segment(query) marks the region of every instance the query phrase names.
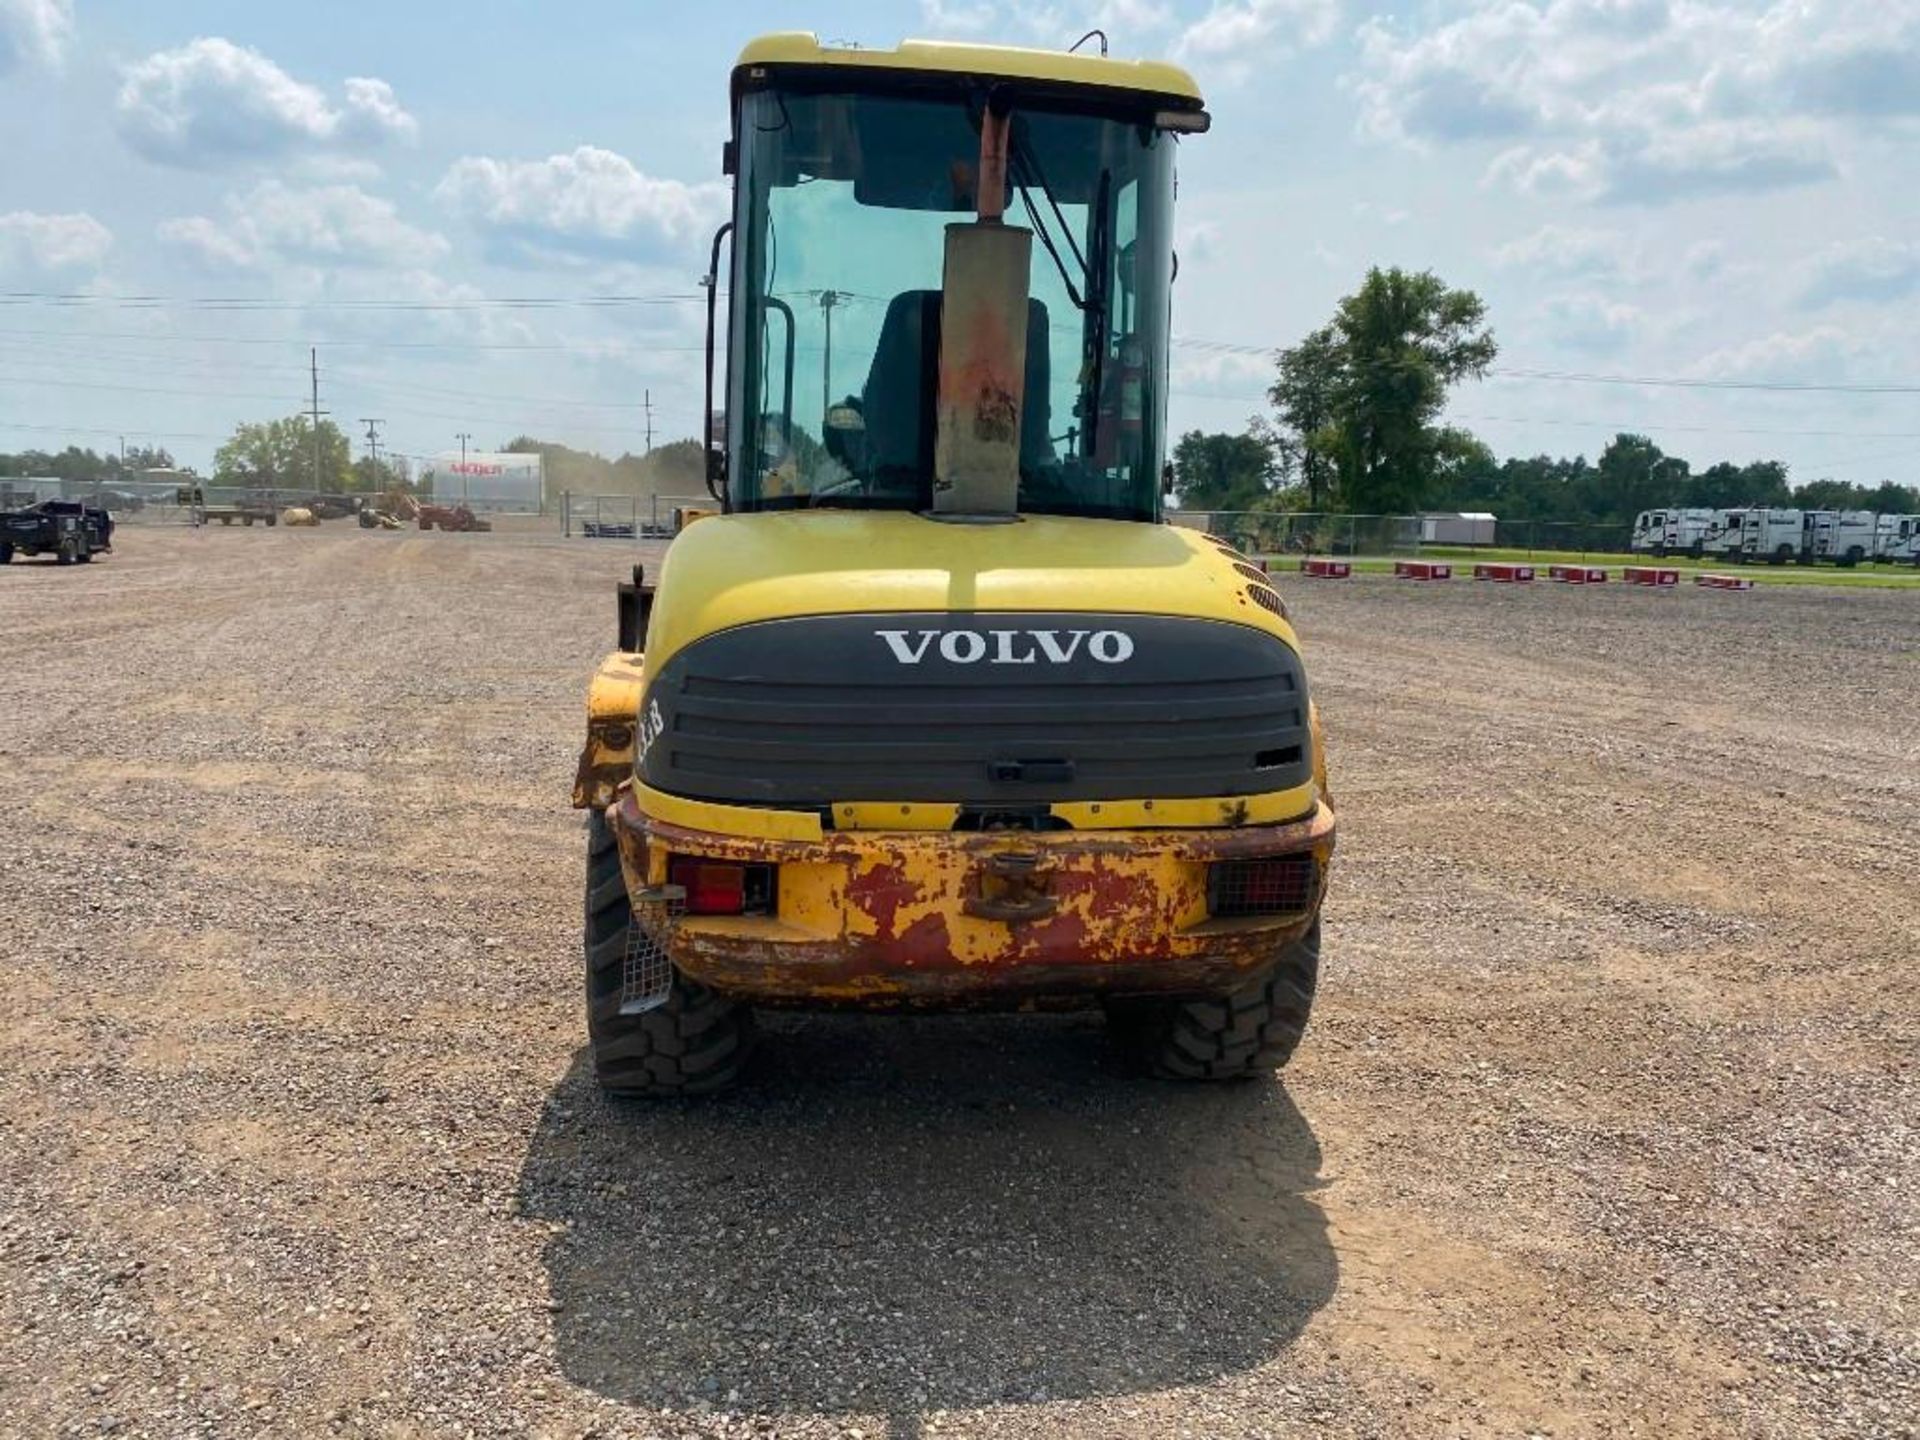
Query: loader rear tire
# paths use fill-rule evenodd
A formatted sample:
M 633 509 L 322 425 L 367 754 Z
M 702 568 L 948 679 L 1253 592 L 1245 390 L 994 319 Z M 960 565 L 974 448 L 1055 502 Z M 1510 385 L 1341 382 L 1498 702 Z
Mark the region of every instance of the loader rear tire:
M 596 1077 L 603 1091 L 616 1096 L 655 1097 L 702 1094 L 723 1088 L 735 1080 L 753 1048 L 755 1034 L 751 1009 L 677 974 L 667 1002 L 638 1016 L 618 1013 L 632 913 L 612 829 L 600 813 L 589 813 L 584 946 L 587 1021 Z
M 1317 982 L 1321 930 L 1317 920 L 1307 934 L 1285 947 L 1273 966 L 1226 996 L 1190 1001 L 1126 1001 L 1109 1008 L 1109 1016 L 1120 1044 L 1143 1070 L 1161 1079 L 1203 1081 L 1243 1080 L 1268 1075 L 1288 1062 L 1306 1030 Z

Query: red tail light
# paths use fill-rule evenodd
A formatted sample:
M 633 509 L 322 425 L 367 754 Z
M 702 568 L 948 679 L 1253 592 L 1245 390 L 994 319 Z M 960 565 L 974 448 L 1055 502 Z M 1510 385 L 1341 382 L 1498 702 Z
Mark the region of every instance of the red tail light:
M 686 913 L 710 915 L 737 915 L 744 912 L 746 897 L 746 867 L 739 865 L 712 861 L 694 857 L 676 857 L 670 863 L 670 883 L 686 890 Z

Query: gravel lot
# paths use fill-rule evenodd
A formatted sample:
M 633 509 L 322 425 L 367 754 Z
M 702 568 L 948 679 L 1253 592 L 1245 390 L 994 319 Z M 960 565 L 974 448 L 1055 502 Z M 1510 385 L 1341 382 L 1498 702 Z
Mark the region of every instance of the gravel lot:
M 1915 1436 L 1920 1421 L 1920 605 L 1905 593 L 1772 589 L 1741 595 L 1355 581 L 1290 588 L 1330 733 L 1342 832 L 1318 1018 L 1285 1082 L 1193 1091 L 1124 1077 L 1093 1020 L 780 1018 L 746 1089 L 705 1105 L 609 1108 L 585 1074 L 577 994 L 581 822 L 566 806 L 589 670 L 609 641 L 625 548 L 526 534 L 387 534 L 123 528 L 119 554 L 82 571 L 19 563 L 0 573 L 0 867 L 8 913 L 0 969 L 0 1431 L 24 1435 L 1500 1436 Z

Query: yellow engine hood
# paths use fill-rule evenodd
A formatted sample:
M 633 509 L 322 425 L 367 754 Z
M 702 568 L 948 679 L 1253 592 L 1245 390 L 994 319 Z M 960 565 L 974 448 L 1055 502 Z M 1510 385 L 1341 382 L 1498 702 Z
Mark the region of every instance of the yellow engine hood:
M 1053 612 L 1186 616 L 1239 623 L 1273 633 L 1298 651 L 1298 641 L 1288 622 L 1249 598 L 1249 578 L 1234 570 L 1234 558 L 1194 530 L 1169 525 L 1032 515 L 1007 524 L 942 523 L 910 512 L 820 511 L 715 516 L 688 527 L 668 549 L 646 639 L 649 671 L 701 636 L 739 625 L 794 616 L 928 611 Z

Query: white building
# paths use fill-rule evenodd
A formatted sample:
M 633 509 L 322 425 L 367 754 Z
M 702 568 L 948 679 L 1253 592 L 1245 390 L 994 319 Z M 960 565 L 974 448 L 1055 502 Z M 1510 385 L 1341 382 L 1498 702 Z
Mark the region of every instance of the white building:
M 463 503 L 476 511 L 540 512 L 544 490 L 543 458 L 537 454 L 498 452 L 453 452 L 440 453 L 424 466 L 419 482 L 422 493 L 443 504 Z

